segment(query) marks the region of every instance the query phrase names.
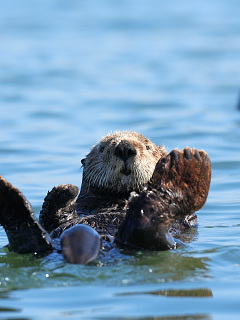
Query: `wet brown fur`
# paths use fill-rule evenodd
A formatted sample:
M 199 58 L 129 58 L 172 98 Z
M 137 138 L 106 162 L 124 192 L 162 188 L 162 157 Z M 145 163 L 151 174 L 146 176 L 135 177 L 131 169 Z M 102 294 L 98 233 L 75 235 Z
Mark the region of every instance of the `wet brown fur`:
M 78 191 L 77 187 L 70 185 L 63 185 L 56 187 L 46 196 L 40 215 L 40 224 L 51 233 L 52 238 L 59 237 L 63 231 L 77 224 L 85 224 L 91 226 L 105 239 L 112 236 L 119 245 L 127 245 L 154 250 L 163 250 L 175 247 L 175 243 L 171 235 L 177 230 L 187 227 L 196 226 L 197 218 L 194 213 L 202 207 L 206 201 L 210 185 L 211 175 L 211 165 L 209 157 L 205 152 L 187 148 L 181 151 L 176 149 L 167 154 L 164 147 L 158 146 L 140 134 L 131 132 L 118 132 L 108 135 L 92 148 L 89 154 L 82 160 L 83 168 L 83 179 L 80 193 L 75 203 Z M 10 197 L 3 201 L 0 194 L 0 223 L 4 225 L 6 231 L 15 229 L 9 226 L 17 219 L 23 220 L 23 226 L 26 220 L 18 217 L 16 204 L 11 205 L 11 199 L 16 189 L 2 179 L 2 192 L 6 192 L 6 186 L 10 191 Z M 27 210 L 32 218 L 32 211 L 26 206 L 24 215 L 27 216 Z M 3 208 L 7 208 L 12 213 L 10 220 L 7 211 Z M 25 242 L 26 252 L 29 252 L 29 245 Z M 21 228 L 17 240 L 21 241 Z M 25 223 L 26 235 L 29 227 Z M 22 241 L 22 247 L 24 248 L 25 237 Z M 16 196 L 23 197 L 19 191 Z M 13 251 L 20 252 L 14 246 Z
M 76 203 L 76 208 L 79 213 L 105 209 L 117 204 L 123 208 L 127 199 L 132 191 L 140 192 L 145 184 L 150 180 L 158 160 L 167 154 L 166 150 L 163 146 L 158 146 L 142 135 L 132 131 L 123 131 L 110 134 L 101 139 L 101 141 L 93 147 L 88 155 L 82 160 L 83 168 L 83 179 L 80 194 Z M 129 157 L 124 161 L 114 153 L 119 146 L 126 147 L 137 153 Z

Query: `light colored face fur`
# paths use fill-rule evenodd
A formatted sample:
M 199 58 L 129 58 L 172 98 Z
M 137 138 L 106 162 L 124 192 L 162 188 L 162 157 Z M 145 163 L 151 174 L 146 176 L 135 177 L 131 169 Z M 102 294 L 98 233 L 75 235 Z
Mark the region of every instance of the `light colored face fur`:
M 85 159 L 82 160 L 83 168 L 83 181 L 85 188 L 97 191 L 109 191 L 113 193 L 123 193 L 141 190 L 142 186 L 149 181 L 152 176 L 155 166 L 159 159 L 166 155 L 166 151 L 164 147 L 157 146 L 148 139 L 138 133 L 130 131 L 124 131 L 107 135 L 96 145 L 92 149 Z

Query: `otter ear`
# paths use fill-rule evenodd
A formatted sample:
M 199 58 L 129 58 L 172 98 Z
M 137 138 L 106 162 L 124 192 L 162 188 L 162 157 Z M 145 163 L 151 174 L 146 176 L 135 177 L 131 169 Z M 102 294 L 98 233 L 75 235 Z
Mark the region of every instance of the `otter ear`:
M 85 157 L 84 159 L 81 160 L 81 164 L 84 166 L 86 161 Z

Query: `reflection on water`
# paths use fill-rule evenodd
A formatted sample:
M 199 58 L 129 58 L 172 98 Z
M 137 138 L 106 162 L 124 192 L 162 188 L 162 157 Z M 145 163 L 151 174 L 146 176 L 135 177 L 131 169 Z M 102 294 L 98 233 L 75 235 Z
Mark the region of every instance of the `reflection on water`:
M 190 320 L 188 319 L 195 320 L 212 320 L 212 318 L 210 315 L 200 314 L 197 315 L 191 314 L 187 315 L 179 316 L 173 316 L 155 317 L 142 317 L 138 319 L 145 320 Z M 130 318 L 115 317 L 110 319 L 117 320 L 125 320 Z
M 211 290 L 204 288 L 198 288 L 194 289 L 188 289 L 176 290 L 172 289 L 168 290 L 162 290 L 150 292 L 140 293 L 143 294 L 147 294 L 160 296 L 175 297 L 212 297 L 213 295 Z M 126 293 L 121 293 L 121 295 L 130 295 L 133 293 L 128 292 Z M 137 294 L 135 293 L 134 293 L 135 295 Z
M 4 246 L 8 243 L 4 231 L 0 227 L 0 299 L 0 319 L 40 319 L 49 318 L 64 319 L 68 316 L 72 318 L 101 319 L 238 319 L 240 312 L 239 302 L 240 268 L 239 232 L 240 176 L 240 113 L 238 109 L 240 74 L 240 8 L 238 0 L 208 1 L 195 2 L 183 1 L 160 2 L 156 0 L 110 1 L 43 1 L 39 2 L 10 0 L 0 2 L 0 173 L 23 192 L 38 215 L 45 195 L 55 184 L 70 183 L 80 186 L 81 178 L 81 160 L 93 145 L 106 133 L 116 130 L 138 130 L 156 143 L 166 145 L 168 149 L 190 147 L 204 149 L 209 153 L 212 163 L 212 185 L 206 206 L 198 214 L 199 228 L 185 234 L 186 245 L 170 252 L 138 252 L 133 254 L 116 249 L 101 255 L 97 261 L 85 267 L 69 265 L 57 254 L 46 256 L 19 255 L 9 252 Z
M 209 319 L 211 318 L 208 312 L 208 306 L 206 311 L 201 310 L 203 301 L 208 301 L 202 296 L 193 298 L 201 306 L 194 311 L 189 303 L 191 298 L 189 295 L 182 295 L 179 290 L 180 295 L 176 295 L 172 296 L 173 290 L 170 298 L 168 295 L 169 291 L 142 293 L 126 293 L 121 289 L 116 291 L 111 287 L 108 288 L 108 292 L 104 292 L 103 288 L 96 286 L 91 299 L 87 300 L 84 294 L 88 295 L 90 291 L 93 287 L 87 287 L 78 288 L 64 288 L 59 288 L 55 295 L 50 296 L 46 305 L 49 317 L 59 319 L 65 319 L 66 317 L 86 319 L 131 319 L 134 313 L 134 319 Z M 15 302 L 16 308 L 7 308 L 0 310 L 0 316 L 8 318 L 13 317 L 16 319 L 30 319 L 31 317 L 25 310 L 20 307 L 22 318 L 15 317 L 22 302 L 20 296 L 25 292 L 25 304 L 30 305 L 34 303 L 36 309 L 31 312 L 38 319 L 43 319 L 46 315 L 41 308 L 41 304 L 42 296 L 46 293 L 45 289 L 34 290 L 33 288 L 28 291 L 21 291 L 10 294 L 10 299 Z M 162 316 L 154 316 L 156 311 L 151 309 L 153 300 L 155 300 L 159 307 L 159 310 L 163 309 Z M 176 314 L 180 303 L 184 305 L 180 316 Z M 145 316 L 144 305 L 148 310 L 148 316 Z M 203 294 L 208 294 L 207 289 L 202 289 Z M 69 299 L 69 293 L 72 291 L 74 295 Z M 138 306 L 133 302 L 138 300 L 140 303 Z M 136 287 L 132 287 L 128 290 L 136 290 Z M 164 305 L 169 309 L 164 311 Z M 112 303 L 116 300 L 117 306 Z M 187 291 L 193 293 L 194 290 Z M 52 307 L 57 304 L 57 308 Z M 52 294 L 55 291 L 50 290 Z M 108 315 L 111 311 L 111 316 Z M 64 291 L 65 293 L 63 298 Z
M 37 287 L 60 286 L 65 285 L 65 286 L 90 284 L 107 285 L 137 285 L 151 283 L 162 283 L 183 282 L 189 279 L 201 280 L 209 278 L 209 266 L 211 262 L 207 256 L 200 257 L 194 257 L 187 253 L 187 250 L 180 249 L 162 252 L 132 252 L 128 254 L 122 252 L 117 248 L 112 248 L 105 257 L 100 256 L 99 259 L 86 266 L 66 264 L 61 255 L 54 253 L 46 257 L 42 256 L 37 257 L 32 255 L 20 255 L 15 253 L 9 252 L 1 257 L 1 275 L 0 280 L 2 288 L 11 289 L 32 288 Z
M 208 277 L 209 265 L 210 260 L 206 257 L 196 258 L 198 257 L 193 257 L 185 252 L 179 252 L 180 250 L 175 251 L 165 252 L 155 253 L 157 254 L 152 253 L 147 256 L 145 252 L 143 258 L 136 261 L 135 264 L 138 265 L 147 265 L 151 266 L 151 272 L 154 274 L 151 277 L 155 276 L 157 281 L 161 281 L 165 282 L 172 281 L 181 281 L 188 278 L 192 278 L 199 279 L 203 278 Z
M 163 296 L 176 297 L 211 297 L 213 296 L 212 291 L 208 289 L 196 288 L 197 289 L 192 289 L 186 290 L 188 289 L 178 290 L 164 290 L 153 292 L 149 292 L 145 294 L 150 294 Z

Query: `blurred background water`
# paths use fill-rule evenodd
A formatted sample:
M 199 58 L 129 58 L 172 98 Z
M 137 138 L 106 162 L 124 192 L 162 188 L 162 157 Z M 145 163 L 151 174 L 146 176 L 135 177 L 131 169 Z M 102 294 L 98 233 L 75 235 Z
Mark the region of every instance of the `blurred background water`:
M 45 257 L 36 257 L 11 253 L 4 247 L 8 242 L 2 227 L 0 242 L 0 319 L 63 319 L 67 318 L 98 319 L 238 319 L 240 315 L 240 247 L 239 242 L 240 220 L 240 112 L 237 108 L 240 90 L 240 6 L 238 0 L 169 1 L 143 0 L 121 1 L 31 0 L 1 0 L 0 5 L 0 174 L 21 190 L 30 202 L 38 216 L 44 196 L 55 185 L 64 183 L 81 184 L 81 160 L 100 138 L 111 131 L 120 130 L 134 130 L 140 132 L 158 144 L 165 144 L 169 150 L 188 146 L 207 150 L 212 161 L 212 183 L 208 201 L 199 214 L 199 229 L 191 235 L 194 240 L 184 248 L 173 251 L 156 253 L 139 252 L 134 255 L 123 255 L 116 249 L 108 260 L 103 258 L 89 266 L 68 265 L 55 254 Z

